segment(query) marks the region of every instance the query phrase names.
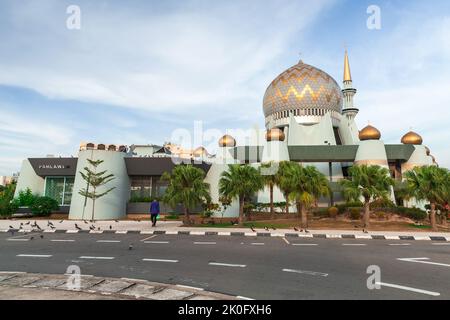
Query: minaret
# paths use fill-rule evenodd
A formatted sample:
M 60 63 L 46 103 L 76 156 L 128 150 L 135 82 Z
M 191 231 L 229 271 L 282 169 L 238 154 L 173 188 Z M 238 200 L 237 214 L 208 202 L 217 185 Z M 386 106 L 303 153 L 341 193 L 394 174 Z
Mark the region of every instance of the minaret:
M 359 111 L 355 106 L 354 108 L 353 99 L 357 91 L 353 86 L 349 61 L 348 54 L 347 50 L 345 51 L 344 68 L 344 76 L 343 85 L 344 89 L 342 90 L 344 97 L 344 105 L 342 113 L 343 115 L 347 116 L 350 120 L 356 116 Z

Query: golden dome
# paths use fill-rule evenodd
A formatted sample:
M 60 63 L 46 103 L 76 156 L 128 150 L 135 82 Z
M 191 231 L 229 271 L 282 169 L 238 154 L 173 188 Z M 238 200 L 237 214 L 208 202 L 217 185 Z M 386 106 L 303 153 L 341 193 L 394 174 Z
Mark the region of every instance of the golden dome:
M 277 113 L 283 118 L 292 112 L 300 114 L 309 113 L 312 109 L 317 110 L 325 110 L 325 112 L 334 111 L 341 114 L 343 102 L 343 95 L 339 84 L 327 73 L 317 68 L 300 61 L 298 64 L 290 68 L 282 73 L 270 84 L 265 93 L 263 104 L 264 114 L 266 118 Z
M 219 147 L 235 147 L 236 145 L 236 141 L 232 136 L 228 135 L 224 135 L 223 137 L 219 139 Z
M 374 127 L 370 125 L 369 125 L 363 129 L 359 132 L 359 138 L 361 141 L 370 140 L 378 140 L 381 138 L 381 134 L 379 130 Z
M 401 138 L 401 143 L 405 144 L 420 145 L 423 143 L 423 140 L 421 136 L 416 133 L 411 131 L 412 132 L 409 132 Z
M 195 149 L 193 153 L 194 157 L 201 157 L 208 154 L 207 150 L 203 147 L 197 147 L 199 148 Z
M 285 135 L 283 131 L 281 129 L 277 128 L 273 128 L 273 129 L 267 131 L 266 134 L 266 141 L 284 141 L 285 139 Z

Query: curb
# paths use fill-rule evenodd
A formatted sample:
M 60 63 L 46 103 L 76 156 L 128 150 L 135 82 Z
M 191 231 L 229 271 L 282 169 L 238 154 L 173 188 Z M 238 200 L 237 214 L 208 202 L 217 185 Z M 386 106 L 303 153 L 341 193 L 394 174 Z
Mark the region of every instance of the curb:
M 158 283 L 139 279 L 99 277 L 88 275 L 80 275 L 81 282 L 86 281 L 87 285 L 85 283 L 80 289 L 70 289 L 67 285 L 71 282 L 72 274 L 43 274 L 9 271 L 0 271 L 0 286 L 41 289 L 48 289 L 55 290 L 55 295 L 60 291 L 104 295 L 120 298 L 125 298 L 141 300 L 182 300 L 186 301 L 197 300 L 243 300 L 244 297 L 237 296 L 210 291 L 204 289 L 185 285 L 175 284 L 176 285 Z M 109 288 L 106 292 L 103 288 Z
M 262 237 L 314 238 L 329 239 L 354 239 L 377 240 L 393 240 L 416 241 L 437 241 L 450 242 L 450 237 L 436 236 L 422 236 L 388 235 L 366 234 L 362 235 L 348 234 L 314 234 L 298 232 L 281 233 L 279 232 L 235 232 L 203 231 L 169 231 L 159 230 L 149 231 L 127 230 L 69 230 L 62 230 L 58 229 L 54 230 L 34 230 L 2 229 L 0 233 L 29 233 L 33 232 L 46 233 L 57 233 L 76 234 L 80 233 L 99 234 L 129 234 L 152 235 L 163 235 L 208 236 L 229 236 Z

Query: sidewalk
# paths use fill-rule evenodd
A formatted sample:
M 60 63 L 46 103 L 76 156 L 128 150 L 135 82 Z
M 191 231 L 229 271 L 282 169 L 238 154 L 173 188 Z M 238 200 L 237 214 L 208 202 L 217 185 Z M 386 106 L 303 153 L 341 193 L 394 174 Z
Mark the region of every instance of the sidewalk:
M 182 222 L 178 221 L 160 221 L 154 229 L 149 221 L 99 221 L 94 224 L 81 221 L 64 221 L 50 220 L 50 224 L 45 220 L 37 220 L 37 223 L 41 230 L 33 225 L 35 220 L 0 220 L 0 232 L 15 232 L 26 233 L 40 231 L 47 233 L 112 233 L 123 234 L 132 233 L 145 234 L 194 235 L 245 236 L 298 237 L 310 238 L 314 237 L 319 238 L 333 238 L 391 240 L 417 240 L 450 241 L 450 233 L 442 232 L 416 231 L 418 232 L 372 231 L 365 233 L 359 230 L 308 230 L 308 232 L 299 232 L 292 229 L 278 229 L 274 230 L 256 229 L 254 233 L 250 228 L 218 228 L 208 227 L 204 228 L 190 227 L 182 227 Z M 94 225 L 96 229 L 89 229 Z
M 28 273 L 0 272 L 0 299 L 3 300 L 237 300 L 237 297 L 216 293 L 204 291 L 200 289 L 185 286 L 164 284 L 151 282 L 144 280 L 129 279 L 123 278 L 119 279 L 88 276 L 81 276 L 80 286 L 80 290 L 70 290 L 67 286 L 69 275 L 30 274 Z

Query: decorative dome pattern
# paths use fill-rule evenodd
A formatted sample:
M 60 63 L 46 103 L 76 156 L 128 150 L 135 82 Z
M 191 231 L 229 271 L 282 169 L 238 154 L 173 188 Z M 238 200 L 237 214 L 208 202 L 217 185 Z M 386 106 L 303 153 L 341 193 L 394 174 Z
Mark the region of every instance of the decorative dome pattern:
M 416 133 L 411 131 L 412 132 L 409 132 L 401 138 L 401 143 L 406 144 L 418 145 L 422 145 L 423 141 L 422 137 Z
M 341 112 L 343 103 L 343 95 L 340 87 L 336 81 L 329 75 L 323 71 L 312 66 L 299 62 L 298 64 L 285 71 L 274 80 L 267 89 L 264 98 L 263 106 L 265 116 L 267 117 L 280 111 L 314 109 L 323 109 L 327 111 L 332 111 Z
M 363 129 L 359 132 L 359 138 L 361 141 L 370 140 L 378 140 L 381 138 L 381 134 L 379 130 L 372 126 L 369 125 Z

